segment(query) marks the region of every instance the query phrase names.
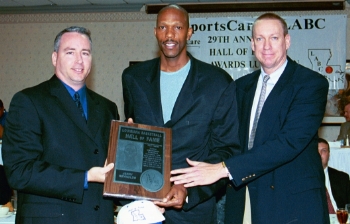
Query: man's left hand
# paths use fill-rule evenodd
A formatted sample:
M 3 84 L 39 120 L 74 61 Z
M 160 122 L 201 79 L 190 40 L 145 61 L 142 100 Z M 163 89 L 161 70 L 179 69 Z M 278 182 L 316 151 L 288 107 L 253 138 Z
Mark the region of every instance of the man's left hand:
M 160 207 L 173 207 L 177 209 L 181 209 L 186 200 L 187 195 L 187 191 L 185 187 L 182 185 L 173 185 L 170 191 L 163 200 L 164 201 L 156 201 L 153 203 Z

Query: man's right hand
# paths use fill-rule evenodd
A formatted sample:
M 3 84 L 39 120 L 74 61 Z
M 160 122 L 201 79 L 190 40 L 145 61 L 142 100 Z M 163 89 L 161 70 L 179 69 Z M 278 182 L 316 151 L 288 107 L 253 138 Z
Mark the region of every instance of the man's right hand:
M 106 173 L 113 169 L 114 165 L 115 164 L 111 163 L 107 165 L 106 165 L 103 167 L 92 167 L 88 172 L 88 182 L 97 182 L 104 183 L 105 179 L 105 177 Z

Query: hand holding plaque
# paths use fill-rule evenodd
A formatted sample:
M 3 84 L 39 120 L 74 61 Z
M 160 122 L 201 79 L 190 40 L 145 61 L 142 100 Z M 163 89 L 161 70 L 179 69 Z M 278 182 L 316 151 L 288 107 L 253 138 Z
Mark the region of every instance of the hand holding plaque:
M 169 181 L 170 177 L 171 163 L 171 129 L 167 128 L 138 124 L 115 121 L 112 121 L 110 135 L 107 163 L 115 163 L 114 171 L 107 174 L 104 186 L 104 196 L 108 196 L 135 199 L 162 200 L 169 191 L 171 186 Z

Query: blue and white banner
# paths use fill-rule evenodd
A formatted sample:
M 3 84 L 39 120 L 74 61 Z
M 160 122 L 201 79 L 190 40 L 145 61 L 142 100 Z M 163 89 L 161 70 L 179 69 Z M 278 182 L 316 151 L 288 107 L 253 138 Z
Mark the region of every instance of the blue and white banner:
M 310 15 L 306 16 L 284 16 L 288 26 L 291 37 L 291 46 L 288 51 L 288 55 L 294 60 L 303 65 L 324 75 L 329 81 L 330 89 L 343 89 L 346 84 L 344 79 L 346 59 L 346 27 L 347 15 Z M 231 75 L 234 80 L 261 67 L 256 59 L 251 49 L 251 45 L 252 25 L 257 17 L 220 17 L 218 18 L 192 18 L 190 22 L 193 32 L 192 38 L 187 43 L 189 52 L 199 59 L 225 69 Z

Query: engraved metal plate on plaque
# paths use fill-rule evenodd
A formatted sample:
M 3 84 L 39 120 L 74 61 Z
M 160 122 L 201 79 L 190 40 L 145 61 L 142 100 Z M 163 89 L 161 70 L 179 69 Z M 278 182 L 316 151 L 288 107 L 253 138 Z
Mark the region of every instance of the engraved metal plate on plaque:
M 104 195 L 107 196 L 136 199 L 162 200 L 170 189 L 171 150 L 171 129 L 167 128 L 137 124 L 132 124 L 124 122 L 112 121 L 108 155 L 107 159 L 108 163 L 113 162 L 115 165 L 113 172 L 107 173 L 106 180 L 104 187 Z

